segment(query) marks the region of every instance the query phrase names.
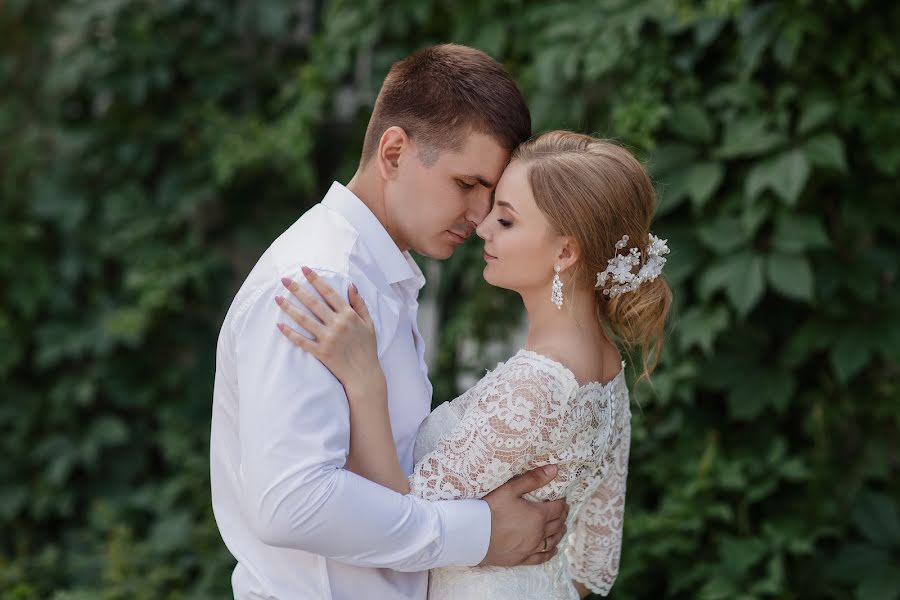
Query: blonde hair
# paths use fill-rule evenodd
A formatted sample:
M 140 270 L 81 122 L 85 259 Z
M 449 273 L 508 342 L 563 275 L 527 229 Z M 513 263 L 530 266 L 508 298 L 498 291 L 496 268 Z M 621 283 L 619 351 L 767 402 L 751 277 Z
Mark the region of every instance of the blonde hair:
M 581 253 L 571 279 L 573 285 L 594 287 L 598 273 L 606 269 L 609 260 L 617 251 L 614 245 L 625 235 L 629 236 L 628 246 L 620 251 L 625 254 L 636 245 L 645 261 L 650 225 L 655 208 L 655 193 L 652 183 L 640 162 L 628 151 L 612 142 L 573 132 L 553 130 L 519 145 L 510 159 L 521 161 L 527 170 L 527 175 L 537 206 L 548 219 L 555 233 L 574 238 Z M 666 318 L 672 302 L 672 293 L 666 281 L 662 277 L 644 283 L 636 290 L 612 298 L 602 295 L 603 288 L 596 288 L 597 318 L 616 343 L 640 347 L 643 370 L 640 379 L 648 378 L 657 364 L 663 344 Z

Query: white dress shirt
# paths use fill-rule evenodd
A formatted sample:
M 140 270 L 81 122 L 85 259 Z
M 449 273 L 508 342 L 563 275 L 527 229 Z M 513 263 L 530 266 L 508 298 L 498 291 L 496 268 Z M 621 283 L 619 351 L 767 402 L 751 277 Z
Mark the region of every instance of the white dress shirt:
M 211 483 L 214 514 L 223 540 L 238 562 L 232 577 L 235 599 L 296 599 L 426 599 L 428 568 L 451 565 L 476 566 L 486 555 L 490 534 L 490 510 L 482 500 L 428 501 L 391 491 L 344 469 L 349 445 L 349 408 L 343 387 L 320 362 L 282 337 L 275 323 L 289 321 L 273 301 L 277 294 L 294 301 L 279 280 L 287 275 L 311 289 L 299 270 L 302 264 L 314 269 L 346 299 L 348 283 L 353 282 L 368 305 L 376 329 L 378 354 L 387 380 L 391 423 L 400 461 L 407 474 L 412 472 L 414 443 L 419 425 L 429 413 L 432 389 L 427 377 L 423 344 L 416 325 L 417 295 L 425 280 L 409 253 L 401 252 L 372 212 L 344 186 L 334 183 L 323 201 L 304 214 L 267 249 L 241 287 L 226 316 L 218 339 L 211 436 Z

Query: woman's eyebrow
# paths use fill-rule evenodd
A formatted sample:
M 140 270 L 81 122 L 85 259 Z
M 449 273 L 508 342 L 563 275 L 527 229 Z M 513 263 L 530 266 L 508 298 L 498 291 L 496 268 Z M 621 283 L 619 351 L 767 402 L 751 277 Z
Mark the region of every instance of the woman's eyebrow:
M 500 201 L 496 201 L 496 205 L 507 208 L 518 214 L 518 213 L 512 205 L 505 201 L 499 200 Z

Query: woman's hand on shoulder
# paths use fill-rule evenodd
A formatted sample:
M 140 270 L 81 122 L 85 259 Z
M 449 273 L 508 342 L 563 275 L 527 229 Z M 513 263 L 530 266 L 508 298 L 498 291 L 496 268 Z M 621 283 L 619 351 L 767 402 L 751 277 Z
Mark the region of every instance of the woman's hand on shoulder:
M 291 295 L 310 311 L 311 315 L 299 309 L 288 299 L 278 296 L 274 299 L 281 309 L 300 327 L 312 335 L 312 339 L 281 323 L 277 325 L 282 334 L 296 346 L 310 353 L 323 363 L 346 388 L 351 387 L 363 389 L 371 385 L 383 385 L 384 377 L 377 355 L 377 343 L 374 325 L 365 302 L 354 285 L 350 284 L 348 292 L 349 304 L 325 281 L 309 268 L 303 267 L 304 277 L 320 295 L 321 299 L 294 280 L 283 277 L 282 282 Z

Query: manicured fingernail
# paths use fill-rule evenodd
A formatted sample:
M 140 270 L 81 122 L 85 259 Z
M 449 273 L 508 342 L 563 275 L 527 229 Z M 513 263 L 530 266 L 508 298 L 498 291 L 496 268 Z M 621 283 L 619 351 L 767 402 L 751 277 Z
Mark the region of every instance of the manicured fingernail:
M 355 293 L 358 293 L 358 289 L 356 288 L 355 284 L 351 283 L 350 285 L 350 289 Z
M 552 465 L 548 465 L 543 467 L 543 470 L 546 476 L 554 476 L 556 473 L 556 467 Z
M 284 300 L 284 298 L 280 296 L 276 296 L 275 299 L 276 305 L 277 303 L 280 307 L 283 304 Z
M 280 279 L 284 286 L 289 288 L 293 284 L 293 280 L 287 277 L 284 277 Z
M 277 323 L 276 325 L 279 330 L 283 333 L 285 329 L 285 328 L 284 324 L 280 323 Z
M 312 270 L 305 266 L 302 266 L 301 269 L 303 273 L 307 278 L 311 278 L 314 274 Z

